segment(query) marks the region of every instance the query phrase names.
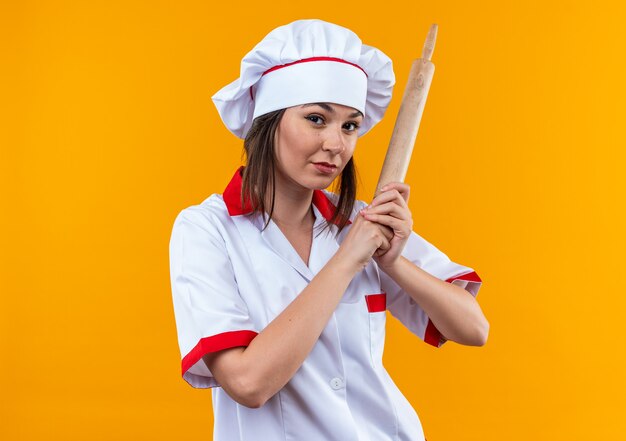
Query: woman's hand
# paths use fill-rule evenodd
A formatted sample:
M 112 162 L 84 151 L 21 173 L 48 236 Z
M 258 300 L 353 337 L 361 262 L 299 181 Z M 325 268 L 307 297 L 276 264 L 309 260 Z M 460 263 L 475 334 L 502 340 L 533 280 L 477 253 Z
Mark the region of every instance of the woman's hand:
M 374 253 L 373 257 L 377 264 L 383 269 L 392 267 L 400 256 L 412 231 L 413 224 L 411 212 L 407 205 L 410 191 L 410 186 L 404 183 L 398 182 L 393 182 L 384 186 L 381 193 L 373 199 L 372 203 L 360 212 L 360 215 L 369 221 L 381 224 L 388 227 L 393 230 L 394 235 L 390 242 L 389 248 L 385 249 L 380 248 Z
M 381 252 L 390 248 L 390 241 L 394 235 L 393 231 L 389 228 L 372 221 L 369 221 L 362 216 L 356 216 L 342 241 L 335 258 L 345 261 L 356 273 L 364 269 L 369 263 L 376 251 Z

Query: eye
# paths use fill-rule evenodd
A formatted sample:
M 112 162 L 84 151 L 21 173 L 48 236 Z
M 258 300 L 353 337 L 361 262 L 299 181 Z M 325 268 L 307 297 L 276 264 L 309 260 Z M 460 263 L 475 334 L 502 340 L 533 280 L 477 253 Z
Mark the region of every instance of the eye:
M 345 128 L 349 131 L 358 131 L 356 130 L 360 127 L 359 124 L 353 121 L 344 124 L 344 128 Z
M 318 115 L 309 115 L 305 117 L 305 118 L 311 121 L 316 125 L 321 125 L 324 121 L 322 117 Z

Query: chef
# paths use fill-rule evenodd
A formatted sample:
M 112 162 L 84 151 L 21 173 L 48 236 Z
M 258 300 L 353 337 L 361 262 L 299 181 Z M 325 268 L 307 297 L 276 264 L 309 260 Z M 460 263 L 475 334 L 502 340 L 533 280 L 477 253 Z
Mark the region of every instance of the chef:
M 417 413 L 396 386 L 382 364 L 387 309 L 421 340 L 438 348 L 448 340 L 479 347 L 487 340 L 488 324 L 475 300 L 482 281 L 473 269 L 456 263 L 414 231 L 408 205 L 409 185 L 391 182 L 370 204 L 355 199 L 356 183 L 353 155 L 357 140 L 383 118 L 395 82 L 391 61 L 382 51 L 364 44 L 351 30 L 320 20 L 300 20 L 273 30 L 242 59 L 240 77 L 212 97 L 225 126 L 244 141 L 247 163 L 237 169 L 221 194 L 213 194 L 200 203 L 183 209 L 175 219 L 170 242 L 170 266 L 173 303 L 182 362 L 182 377 L 194 388 L 212 388 L 215 440 L 425 440 Z M 326 189 L 332 182 L 340 182 L 337 194 Z

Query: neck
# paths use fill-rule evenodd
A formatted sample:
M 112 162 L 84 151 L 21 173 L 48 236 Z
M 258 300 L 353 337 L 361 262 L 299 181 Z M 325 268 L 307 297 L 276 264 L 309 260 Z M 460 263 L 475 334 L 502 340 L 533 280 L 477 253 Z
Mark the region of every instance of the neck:
M 277 182 L 276 188 L 274 210 L 271 218 L 280 226 L 298 228 L 309 228 L 313 225 L 315 218 L 312 206 L 313 190 L 300 187 L 290 186 Z M 267 195 L 266 207 L 269 211 L 271 200 L 271 195 Z

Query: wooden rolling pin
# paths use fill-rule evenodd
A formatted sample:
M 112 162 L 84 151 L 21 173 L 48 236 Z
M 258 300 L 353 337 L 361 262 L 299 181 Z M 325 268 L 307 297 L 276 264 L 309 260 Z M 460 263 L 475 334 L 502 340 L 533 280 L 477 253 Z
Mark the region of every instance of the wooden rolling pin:
M 435 65 L 430 61 L 434 50 L 438 25 L 432 24 L 423 47 L 422 57 L 413 62 L 405 88 L 403 97 L 390 142 L 377 185 L 374 197 L 378 195 L 385 184 L 392 182 L 403 182 L 405 178 L 427 97 L 434 73 Z

